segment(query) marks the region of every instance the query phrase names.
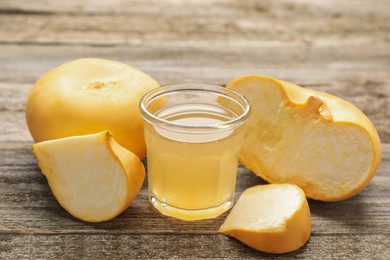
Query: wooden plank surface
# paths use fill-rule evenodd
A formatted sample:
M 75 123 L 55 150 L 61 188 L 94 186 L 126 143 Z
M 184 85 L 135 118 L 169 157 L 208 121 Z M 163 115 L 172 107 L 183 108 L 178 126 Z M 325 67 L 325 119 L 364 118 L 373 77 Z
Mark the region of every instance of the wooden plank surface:
M 77 259 L 82 258 L 138 259 L 161 258 L 274 258 L 275 255 L 262 254 L 216 232 L 227 214 L 212 220 L 185 222 L 162 216 L 156 212 L 147 201 L 146 183 L 131 207 L 113 221 L 97 224 L 89 224 L 73 218 L 58 205 L 38 167 L 31 151 L 32 140 L 25 125 L 24 112 L 26 99 L 35 81 L 48 70 L 64 62 L 81 57 L 97 57 L 118 60 L 144 70 L 163 84 L 194 81 L 224 85 L 238 75 L 254 73 L 269 75 L 315 89 L 332 93 L 353 103 L 365 112 L 375 125 L 383 143 L 383 159 L 377 175 L 366 189 L 351 199 L 335 203 L 309 202 L 312 213 L 312 233 L 309 243 L 297 251 L 281 257 L 316 259 L 386 259 L 390 253 L 390 8 L 388 0 L 358 1 L 319 1 L 297 0 L 265 1 L 173 1 L 134 1 L 126 0 L 98 1 L 1 0 L 0 5 L 0 259 L 55 258 Z M 240 166 L 237 187 L 237 198 L 245 188 L 265 182 Z
M 1 155 L 7 155 L 0 160 L 1 181 L 0 186 L 0 226 L 0 257 L 13 257 L 52 258 L 58 256 L 70 258 L 111 256 L 117 258 L 182 257 L 258 257 L 267 258 L 275 256 L 258 252 L 247 247 L 235 240 L 218 234 L 217 230 L 224 220 L 226 214 L 215 219 L 193 222 L 182 221 L 163 216 L 157 213 L 147 201 L 147 182 L 129 209 L 115 219 L 104 223 L 93 224 L 80 221 L 72 217 L 63 210 L 55 200 L 29 149 L 30 142 L 17 142 L 1 150 Z M 383 155 L 384 159 L 377 175 L 366 189 L 351 199 L 335 203 L 327 203 L 309 200 L 312 216 L 312 231 L 311 238 L 307 245 L 295 252 L 285 255 L 289 257 L 300 257 L 310 259 L 350 257 L 385 259 L 389 255 L 390 231 L 390 200 L 389 193 L 390 173 L 390 144 L 385 144 Z M 265 183 L 243 167 L 239 168 L 236 198 L 245 188 Z

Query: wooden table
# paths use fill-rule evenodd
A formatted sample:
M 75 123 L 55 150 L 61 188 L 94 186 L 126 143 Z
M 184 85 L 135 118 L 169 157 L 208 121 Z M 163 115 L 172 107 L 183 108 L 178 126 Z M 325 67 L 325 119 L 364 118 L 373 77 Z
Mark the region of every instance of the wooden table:
M 147 188 L 146 183 L 131 207 L 114 220 L 98 224 L 85 223 L 72 217 L 59 206 L 52 194 L 31 153 L 32 140 L 26 127 L 24 113 L 26 99 L 35 81 L 48 70 L 64 62 L 81 57 L 97 57 L 118 60 L 144 70 L 163 84 L 193 81 L 224 85 L 236 76 L 252 73 L 269 75 L 318 90 L 328 91 L 353 103 L 363 110 L 377 127 L 383 146 L 383 159 L 377 174 L 368 187 L 355 197 L 336 203 L 309 201 L 312 214 L 312 231 L 310 240 L 303 248 L 281 257 L 316 259 L 389 259 L 390 251 L 390 7 L 388 0 L 311 1 L 297 0 L 267 1 L 195 1 L 132 1 L 128 0 L 90 1 L 0 0 L 0 259 L 46 258 L 51 259 L 86 259 L 215 258 L 273 258 L 277 256 L 258 252 L 231 238 L 217 234 L 226 214 L 216 219 L 193 222 L 180 221 L 158 214 L 147 201 Z M 245 188 L 265 182 L 241 166 L 238 175 L 237 198 Z

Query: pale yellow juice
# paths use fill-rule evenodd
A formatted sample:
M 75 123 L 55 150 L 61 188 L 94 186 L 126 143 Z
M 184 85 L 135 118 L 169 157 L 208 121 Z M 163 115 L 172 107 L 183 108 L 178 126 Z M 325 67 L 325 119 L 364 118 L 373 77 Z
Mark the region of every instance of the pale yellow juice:
M 172 128 L 147 125 L 144 130 L 147 144 L 148 164 L 149 198 L 156 208 L 164 214 L 184 219 L 198 219 L 214 217 L 219 215 L 231 207 L 234 197 L 239 150 L 243 132 L 238 129 L 217 130 L 211 133 L 191 130 L 191 133 L 172 131 Z M 159 112 L 158 116 L 174 123 L 194 125 L 211 125 L 227 121 L 235 117 L 234 113 L 220 107 L 210 107 L 191 105 L 183 105 L 165 109 Z

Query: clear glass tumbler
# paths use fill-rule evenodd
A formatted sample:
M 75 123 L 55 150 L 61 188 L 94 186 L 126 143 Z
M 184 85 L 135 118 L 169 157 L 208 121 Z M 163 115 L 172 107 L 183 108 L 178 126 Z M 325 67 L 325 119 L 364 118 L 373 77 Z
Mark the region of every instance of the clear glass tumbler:
M 153 90 L 144 95 L 140 102 L 140 110 L 144 119 L 145 139 L 147 148 L 149 199 L 156 209 L 163 214 L 185 220 L 193 220 L 217 217 L 232 207 L 234 199 L 239 152 L 243 137 L 243 131 L 244 125 L 249 116 L 250 105 L 247 99 L 236 92 L 224 87 L 212 85 L 189 83 L 161 87 Z

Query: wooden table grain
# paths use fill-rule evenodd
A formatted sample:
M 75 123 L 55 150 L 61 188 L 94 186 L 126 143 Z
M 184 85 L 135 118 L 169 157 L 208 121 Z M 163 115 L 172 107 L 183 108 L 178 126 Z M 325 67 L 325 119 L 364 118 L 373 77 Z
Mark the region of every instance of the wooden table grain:
M 183 1 L 138 1 L 124 0 L 96 1 L 0 0 L 0 259 L 105 259 L 198 258 L 277 258 L 332 259 L 388 259 L 390 254 L 390 6 L 388 0 L 308 1 L 304 0 L 252 1 L 197 0 Z M 108 222 L 93 224 L 77 220 L 64 211 L 55 200 L 31 152 L 32 139 L 25 124 L 24 112 L 27 95 L 37 79 L 50 69 L 62 63 L 81 57 L 98 57 L 116 60 L 132 65 L 146 72 L 163 84 L 186 82 L 201 82 L 224 85 L 236 76 L 250 73 L 269 75 L 315 89 L 332 93 L 353 103 L 365 112 L 377 128 L 382 142 L 383 154 L 382 164 L 370 185 L 355 197 L 340 202 L 328 203 L 309 200 L 313 221 L 310 241 L 297 251 L 279 256 L 256 251 L 231 238 L 218 234 L 217 230 L 224 220 L 226 214 L 215 219 L 192 222 L 181 221 L 158 214 L 148 202 L 146 182 L 133 204 L 120 216 Z M 265 182 L 240 165 L 236 198 L 248 187 Z

